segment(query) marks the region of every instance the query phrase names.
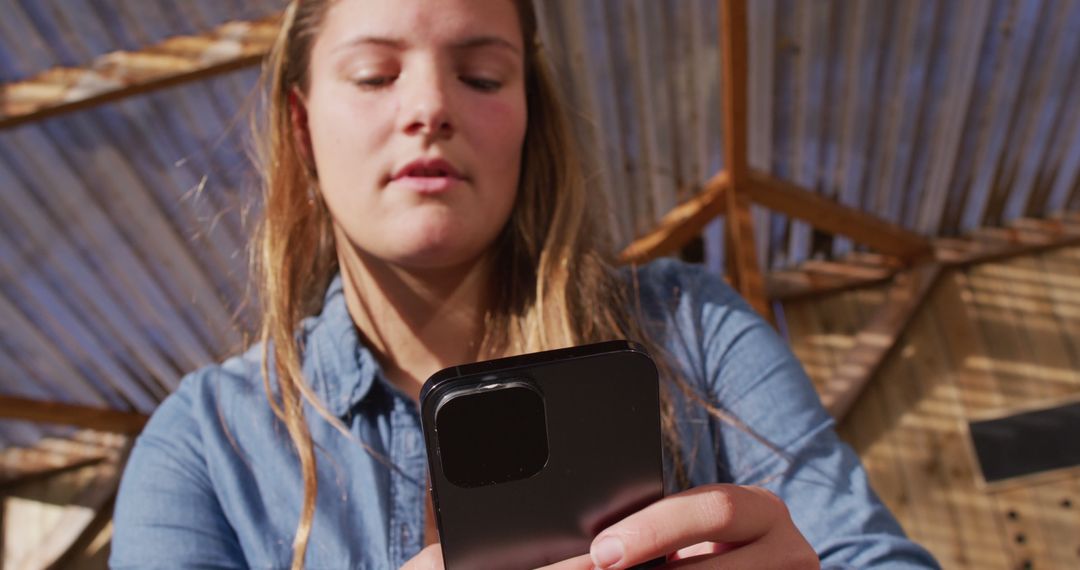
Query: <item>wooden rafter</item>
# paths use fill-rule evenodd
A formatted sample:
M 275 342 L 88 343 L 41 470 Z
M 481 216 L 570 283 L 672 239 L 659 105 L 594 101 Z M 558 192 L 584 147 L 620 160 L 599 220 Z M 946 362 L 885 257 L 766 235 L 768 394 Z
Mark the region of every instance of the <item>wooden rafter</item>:
M 271 48 L 279 28 L 280 14 L 260 20 L 247 22 L 229 22 L 201 35 L 175 37 L 138 51 L 117 51 L 99 57 L 84 68 L 55 68 L 28 79 L 0 86 L 0 129 L 13 127 L 27 122 L 89 107 L 130 96 L 208 77 L 258 64 Z
M 1036 255 L 1055 249 L 1080 245 L 1080 219 L 1074 222 L 1067 218 L 1057 220 L 1020 219 L 1014 222 L 1010 228 L 985 229 L 968 238 L 937 238 L 932 240 L 935 260 L 947 269 L 955 269 L 1022 256 Z M 901 268 L 889 263 L 867 263 L 846 259 L 831 262 L 809 261 L 794 269 L 769 272 L 766 276 L 766 289 L 771 300 L 785 302 L 829 295 L 848 290 L 887 283 Z M 823 272 L 822 267 L 832 267 Z
M 621 253 L 624 261 L 640 262 L 677 251 L 698 235 L 713 216 L 726 215 L 725 243 L 729 280 L 762 316 L 772 320 L 769 293 L 781 289 L 800 289 L 784 285 L 769 288 L 758 264 L 750 207 L 752 202 L 806 221 L 818 229 L 847 236 L 880 252 L 895 256 L 907 266 L 933 258 L 933 249 L 930 241 L 897 225 L 862 211 L 842 205 L 815 192 L 751 168 L 748 159 L 748 86 L 747 0 L 719 0 L 723 100 L 725 169 L 716 175 L 711 181 L 726 181 L 726 186 L 711 182 L 702 194 L 678 206 L 662 220 L 657 230 L 633 242 Z M 818 281 L 828 282 L 830 287 L 860 283 L 860 278 L 828 276 Z M 893 271 L 873 276 L 879 280 L 889 279 Z M 717 196 L 723 196 L 722 205 L 717 202 Z
M 751 212 L 751 196 L 749 188 L 748 137 L 747 123 L 749 112 L 747 88 L 749 60 L 747 42 L 747 8 L 745 0 L 721 0 L 720 17 L 723 91 L 724 151 L 726 170 L 729 175 L 729 183 L 725 194 L 726 212 L 725 239 L 730 281 L 757 312 L 771 322 L 775 321 L 765 292 L 764 281 L 758 262 Z
M 897 275 L 884 303 L 855 337 L 855 345 L 846 352 L 832 377 L 828 380 L 821 393 L 822 402 L 831 415 L 838 420 L 844 417 L 887 358 L 893 351 L 913 318 L 928 297 L 942 274 L 942 265 L 935 262 L 921 264 Z
M 620 254 L 621 261 L 628 263 L 644 263 L 657 257 L 673 253 L 700 233 L 713 218 L 724 213 L 727 207 L 725 192 L 728 186 L 728 173 L 722 172 L 709 180 L 701 191 L 688 201 L 673 209 L 662 218 L 654 230 L 631 243 Z
M 72 458 L 62 463 L 48 464 L 36 463 L 28 465 L 21 465 L 19 471 L 9 474 L 0 480 L 0 495 L 9 489 L 50 478 L 68 472 L 99 463 L 105 459 L 104 455 Z
M 119 411 L 113 410 L 11 397 L 0 396 L 0 418 L 69 425 L 102 431 L 122 433 L 138 433 L 148 421 L 148 416 L 140 413 Z
M 859 243 L 864 244 L 880 252 L 895 255 L 910 262 L 930 256 L 933 250 L 930 241 L 906 229 L 859 210 L 842 205 L 812 191 L 762 172 L 752 171 L 749 176 L 752 183 L 749 185 L 754 201 L 771 209 L 802 220 L 821 230 L 846 236 Z

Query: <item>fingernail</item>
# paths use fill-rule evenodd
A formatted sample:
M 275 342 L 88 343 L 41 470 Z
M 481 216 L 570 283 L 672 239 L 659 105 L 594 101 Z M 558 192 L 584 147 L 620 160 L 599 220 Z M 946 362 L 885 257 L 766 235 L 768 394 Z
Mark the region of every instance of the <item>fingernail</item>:
M 624 553 L 624 546 L 620 539 L 613 537 L 606 537 L 593 545 L 591 549 L 591 556 L 595 565 L 600 568 L 611 568 L 623 559 Z

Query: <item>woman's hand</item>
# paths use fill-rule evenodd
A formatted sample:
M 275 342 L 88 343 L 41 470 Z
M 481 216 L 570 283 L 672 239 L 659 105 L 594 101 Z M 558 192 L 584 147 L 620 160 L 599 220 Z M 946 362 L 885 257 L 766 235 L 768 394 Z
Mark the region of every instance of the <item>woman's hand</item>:
M 549 566 L 547 570 L 590 570 L 595 567 L 623 569 L 664 556 L 671 561 L 664 567 L 674 569 L 707 568 L 738 568 L 799 570 L 820 568 L 818 556 L 795 526 L 786 507 L 778 497 L 763 488 L 722 484 L 702 486 L 664 498 L 602 531 L 593 541 L 589 555 L 584 555 Z M 439 545 L 431 545 L 402 567 L 408 570 L 442 570 L 443 564 Z
M 665 555 L 671 561 L 665 568 L 815 569 L 820 567 L 818 557 L 794 524 L 784 503 L 772 493 L 762 488 L 719 484 L 699 487 L 664 498 L 602 531 L 593 541 L 589 557 L 580 557 L 551 566 L 552 570 L 585 569 L 595 567 L 624 569 Z
M 404 564 L 400 570 L 444 570 L 444 563 L 440 544 L 436 543 L 428 546 Z

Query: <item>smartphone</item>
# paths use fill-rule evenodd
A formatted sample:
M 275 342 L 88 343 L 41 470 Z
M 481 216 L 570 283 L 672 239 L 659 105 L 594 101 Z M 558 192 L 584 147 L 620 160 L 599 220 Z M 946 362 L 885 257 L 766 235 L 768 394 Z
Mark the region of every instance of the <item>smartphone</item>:
M 428 379 L 420 394 L 421 417 L 430 471 L 430 490 L 446 567 L 451 570 L 534 568 L 587 553 L 592 539 L 606 527 L 664 496 L 658 376 L 655 364 L 640 345 L 626 341 L 613 341 L 469 364 L 441 370 Z

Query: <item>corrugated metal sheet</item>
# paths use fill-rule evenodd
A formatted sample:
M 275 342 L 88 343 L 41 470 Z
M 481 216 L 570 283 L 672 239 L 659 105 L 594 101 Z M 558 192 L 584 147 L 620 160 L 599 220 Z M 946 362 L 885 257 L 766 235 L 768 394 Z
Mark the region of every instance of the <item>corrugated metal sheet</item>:
M 258 72 L 249 69 L 0 132 L 0 365 L 5 370 L 0 392 L 30 397 L 148 411 L 175 386 L 181 374 L 236 350 L 252 320 L 248 311 L 234 324 L 247 287 L 245 210 L 254 202 L 254 178 L 245 157 L 245 108 Z M 929 235 L 949 235 L 1023 216 L 1037 216 L 1080 205 L 1080 2 L 1069 0 L 907 0 L 903 2 L 756 0 L 750 1 L 750 160 L 755 166 Z M 716 3 L 712 0 L 538 0 L 545 40 L 573 110 L 592 180 L 609 198 L 618 244 L 648 231 L 653 222 L 723 166 Z M 0 81 L 16 81 L 57 65 L 81 65 L 112 49 L 136 49 L 174 35 L 204 32 L 228 20 L 263 17 L 282 7 L 278 1 L 2 0 L 0 4 Z M 755 211 L 760 255 L 765 267 L 783 267 L 814 256 L 845 254 L 852 246 L 760 209 Z M 0 439 L 10 443 L 31 440 L 39 428 L 0 422 Z M 712 263 L 720 263 L 717 225 L 706 234 Z

